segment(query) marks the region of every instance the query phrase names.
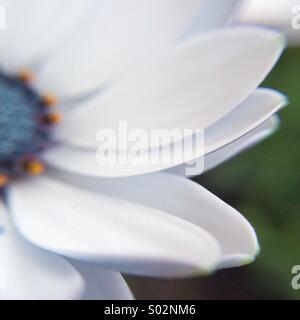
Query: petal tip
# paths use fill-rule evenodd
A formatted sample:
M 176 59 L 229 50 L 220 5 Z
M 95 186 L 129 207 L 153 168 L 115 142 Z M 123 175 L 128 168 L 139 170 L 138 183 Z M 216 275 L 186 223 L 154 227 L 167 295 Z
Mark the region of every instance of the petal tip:
M 273 29 L 269 28 L 268 32 L 272 33 L 272 34 L 274 38 L 278 43 L 280 48 L 284 49 L 288 46 L 288 42 L 286 34 L 282 32 L 275 29 Z
M 243 26 L 240 28 L 242 28 L 251 33 L 256 35 L 259 38 L 263 38 L 265 42 L 269 44 L 270 45 L 274 45 L 274 50 L 276 58 L 277 57 L 276 61 L 279 58 L 284 50 L 288 45 L 288 40 L 286 34 L 281 31 L 278 31 L 280 30 L 265 26 Z
M 224 257 L 220 263 L 218 267 L 218 269 L 225 269 L 237 267 L 240 267 L 253 263 L 256 259 L 260 251 L 259 249 L 254 255 L 241 254 L 233 255 L 229 255 Z
M 257 235 L 254 228 L 251 225 L 251 236 L 248 238 L 251 238 L 251 245 L 248 252 L 243 255 L 246 257 L 250 257 L 245 260 L 249 259 L 248 260 L 250 259 L 250 262 L 255 260 L 258 255 L 259 255 L 260 251 L 260 246 Z

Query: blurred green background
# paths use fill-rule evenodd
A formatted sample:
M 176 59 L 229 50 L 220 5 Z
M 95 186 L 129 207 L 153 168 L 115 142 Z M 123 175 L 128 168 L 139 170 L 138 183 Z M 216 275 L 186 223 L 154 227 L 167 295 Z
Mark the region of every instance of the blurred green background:
M 290 100 L 290 105 L 282 111 L 280 115 L 282 120 L 280 130 L 274 135 L 259 145 L 224 164 L 215 170 L 195 179 L 198 182 L 244 214 L 256 229 L 261 245 L 261 253 L 256 262 L 249 266 L 219 272 L 213 276 L 206 278 L 170 281 L 165 280 L 139 279 L 132 277 L 128 279 L 138 299 L 258 299 L 300 299 L 300 291 L 293 290 L 291 286 L 292 275 L 291 270 L 294 265 L 300 265 L 300 134 L 300 49 L 293 48 L 287 50 L 282 58 L 265 82 L 263 86 L 277 89 L 286 94 Z

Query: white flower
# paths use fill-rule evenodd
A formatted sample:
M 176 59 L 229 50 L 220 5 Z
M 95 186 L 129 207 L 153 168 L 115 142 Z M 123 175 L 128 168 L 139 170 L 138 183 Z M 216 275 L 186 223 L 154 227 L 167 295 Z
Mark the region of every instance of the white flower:
M 245 0 L 245 6 L 240 19 L 242 23 L 255 24 L 269 26 L 281 30 L 287 34 L 289 41 L 290 45 L 295 46 L 299 46 L 300 42 L 300 0 L 263 0 L 265 1 L 258 0 Z
M 8 0 L 2 2 L 6 9 L 7 28 L 0 36 L 0 120 L 3 126 L 0 130 L 0 164 L 2 185 L 8 182 L 0 209 L 0 280 L 0 298 L 25 299 L 133 298 L 120 273 L 168 277 L 189 276 L 212 272 L 218 268 L 245 264 L 253 260 L 259 249 L 255 232 L 247 221 L 235 210 L 197 184 L 179 174 L 186 165 L 182 162 L 179 167 L 167 166 L 100 166 L 95 160 L 96 144 L 95 138 L 98 128 L 114 128 L 119 120 L 126 120 L 134 127 L 149 129 L 154 128 L 205 128 L 205 170 L 210 169 L 237 153 L 271 134 L 276 129 L 277 119 L 274 115 L 286 102 L 282 95 L 270 89 L 256 89 L 271 69 L 281 53 L 285 43 L 280 33 L 256 28 L 231 28 L 198 34 L 225 25 L 239 1 L 163 0 L 104 0 L 100 1 L 76 0 L 26 1 Z M 49 128 L 59 117 L 44 108 L 57 100 L 64 119 L 53 131 Z M 31 83 L 36 92 L 13 75 L 24 69 L 31 69 L 35 76 Z M 45 164 L 47 171 L 38 177 L 28 177 L 42 172 Z M 29 80 L 29 73 L 22 72 L 22 80 Z M 49 145 L 42 153 L 39 149 L 43 144 Z

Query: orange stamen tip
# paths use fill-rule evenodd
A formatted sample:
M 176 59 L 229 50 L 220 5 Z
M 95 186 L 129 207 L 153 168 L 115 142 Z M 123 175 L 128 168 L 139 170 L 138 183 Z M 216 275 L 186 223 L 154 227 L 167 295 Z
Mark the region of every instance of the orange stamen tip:
M 37 176 L 41 174 L 45 171 L 45 167 L 44 164 L 37 160 L 30 160 L 32 161 L 28 161 L 23 164 L 24 169 L 29 175 L 33 176 Z
M 19 77 L 22 81 L 27 82 L 32 82 L 34 79 L 34 74 L 29 70 L 21 70 L 19 73 Z
M 42 99 L 43 103 L 47 106 L 52 106 L 58 104 L 58 98 L 55 96 L 51 94 L 46 94 L 48 95 L 44 95 Z
M 0 187 L 3 187 L 7 185 L 9 181 L 8 177 L 4 174 L 0 174 Z
M 62 118 L 62 115 L 58 113 L 51 113 L 47 115 L 46 115 L 44 119 L 47 124 L 56 124 L 60 122 L 61 122 Z

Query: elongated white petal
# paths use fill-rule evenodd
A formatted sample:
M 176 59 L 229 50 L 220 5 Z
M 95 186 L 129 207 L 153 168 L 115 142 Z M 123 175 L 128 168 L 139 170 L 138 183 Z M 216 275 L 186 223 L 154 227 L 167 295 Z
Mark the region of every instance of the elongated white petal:
M 241 15 L 240 19 L 241 23 L 254 24 L 272 27 L 279 29 L 286 33 L 288 37 L 289 41 L 291 45 L 300 45 L 300 4 L 298 0 L 267 0 L 263 1 L 257 0 L 247 0 L 245 7 Z
M 256 128 L 245 135 L 223 147 L 206 155 L 204 159 L 204 165 L 198 172 L 195 167 L 195 163 L 188 164 L 184 164 L 171 169 L 168 172 L 189 177 L 196 176 L 215 168 L 216 167 L 240 153 L 253 146 L 259 143 L 271 135 L 277 129 L 279 124 L 279 120 L 277 116 L 273 116 L 260 125 Z M 193 168 L 193 171 L 190 169 Z
M 11 224 L 9 220 L 9 214 L 6 210 L 0 201 L 0 221 L 3 231 L 0 237 L 0 299 L 34 300 L 47 299 L 79 299 L 84 289 L 84 283 L 82 278 L 79 274 L 64 258 L 36 247 L 20 236 Z
M 262 140 L 264 135 L 259 132 L 261 131 L 265 132 L 265 136 L 269 136 L 265 131 L 266 127 L 263 123 L 274 114 L 287 104 L 287 98 L 280 93 L 270 89 L 258 89 L 238 107 L 226 116 L 210 127 L 205 132 L 205 157 L 197 159 L 188 164 L 184 164 L 175 168 L 169 169 L 174 173 L 191 177 L 198 175 L 213 168 L 240 151 L 248 145 L 254 144 L 260 140 Z M 275 124 L 272 120 L 270 124 L 270 129 L 274 129 Z M 201 162 L 205 162 L 201 167 L 197 168 L 196 164 Z M 261 124 L 263 126 L 252 132 L 252 130 Z
M 178 47 L 166 56 L 153 63 L 148 64 L 131 72 L 108 90 L 94 99 L 88 101 L 80 107 L 67 112 L 63 123 L 55 132 L 55 138 L 75 144 L 86 146 L 96 146 L 96 134 L 100 129 L 107 128 L 117 131 L 120 120 L 128 122 L 128 130 L 139 128 L 147 130 L 156 129 L 170 129 L 178 128 L 182 130 L 205 128 L 217 121 L 231 111 L 240 103 L 255 89 L 268 73 L 280 55 L 284 46 L 283 36 L 279 33 L 256 28 L 232 28 L 213 33 L 206 36 L 194 38 Z
M 277 116 L 273 116 L 262 124 L 247 134 L 227 145 L 225 147 L 218 150 L 207 155 L 204 161 L 204 172 L 208 171 L 212 169 L 231 158 L 243 151 L 255 145 L 268 137 L 275 132 L 279 124 L 279 120 Z
M 239 16 L 240 10 L 245 1 L 235 0 L 221 0 L 223 1 L 215 0 L 202 0 L 202 5 L 200 14 L 195 21 L 190 31 L 194 33 L 209 31 L 214 29 L 221 28 L 230 24 L 234 22 Z
M 78 176 L 65 174 L 63 178 L 73 184 L 89 190 L 112 197 L 118 201 L 121 199 L 159 210 L 188 221 L 207 231 L 217 239 L 221 247 L 222 253 L 222 262 L 229 259 L 229 257 L 243 256 L 242 260 L 236 262 L 237 265 L 249 262 L 253 260 L 259 249 L 255 233 L 253 229 L 243 216 L 234 209 L 196 183 L 186 178 L 164 173 L 158 173 L 144 176 L 118 179 L 107 179 L 89 178 L 79 175 Z M 61 176 L 62 172 L 57 175 Z
M 87 300 L 133 300 L 134 298 L 126 282 L 120 273 L 112 271 L 105 270 L 93 265 L 77 261 L 72 260 L 71 263 L 78 271 L 85 280 L 85 291 L 82 299 Z
M 163 148 L 155 148 L 143 151 L 138 155 L 134 152 L 121 151 L 116 153 L 107 153 L 99 148 L 99 150 L 88 148 L 79 148 L 60 143 L 54 146 L 43 154 L 42 157 L 49 167 L 53 167 L 75 173 L 80 173 L 86 175 L 104 177 L 123 177 L 132 176 L 155 172 L 165 170 L 193 160 L 203 156 L 204 152 L 203 143 L 203 135 L 201 131 L 200 134 L 181 140 L 177 143 L 163 146 Z M 201 143 L 199 148 L 192 148 L 189 151 L 189 146 L 195 146 L 197 142 Z M 183 152 L 183 145 L 186 145 L 187 152 Z
M 287 103 L 287 98 L 280 93 L 270 89 L 258 89 L 252 94 L 245 101 L 223 118 L 205 130 L 204 141 L 204 148 L 200 149 L 198 156 L 202 157 L 223 147 L 244 135 L 262 123 Z M 135 175 L 163 170 L 174 167 L 179 164 L 197 159 L 197 153 L 189 153 L 190 159 L 177 155 L 173 160 L 168 163 L 162 161 L 157 163 L 151 162 L 150 153 L 160 152 L 166 154 L 171 150 L 167 147 L 160 149 L 155 148 L 149 151 L 148 163 L 137 165 L 139 164 L 129 162 L 125 164 L 119 162 L 111 163 L 98 163 L 96 156 L 96 150 L 71 147 L 64 144 L 58 144 L 43 155 L 44 160 L 52 166 L 61 169 L 77 173 L 81 173 L 86 175 L 114 177 Z M 185 172 L 187 165 L 175 168 L 175 172 Z M 179 148 L 174 151 L 178 153 L 185 151 Z M 199 174 L 203 167 L 198 166 L 199 168 L 196 174 Z M 207 166 L 207 159 L 205 166 Z
M 0 2 L 5 11 L 6 19 L 6 28 L 0 32 L 0 63 L 1 67 L 8 71 L 19 71 L 23 68 L 34 68 L 36 63 L 40 62 L 61 45 L 63 41 L 86 15 L 91 6 L 91 3 L 95 0 L 67 0 L 63 1 L 59 0 L 28 0 L 24 1 L 14 0 L 5 0 Z
M 258 89 L 241 104 L 223 118 L 205 130 L 205 152 L 206 154 L 214 151 L 224 146 L 249 132 L 272 116 L 282 108 L 287 105 L 288 101 L 285 95 L 271 89 Z
M 171 277 L 184 276 L 211 271 L 220 260 L 220 253 L 218 245 L 214 238 L 204 230 L 185 221 L 158 210 L 97 193 L 79 189 L 56 181 L 44 176 L 26 183 L 19 183 L 12 187 L 10 195 L 10 203 L 14 220 L 23 236 L 38 246 L 71 258 L 97 263 L 103 267 L 134 274 Z M 36 202 L 32 202 L 33 198 L 40 199 Z
M 40 74 L 37 85 L 42 90 L 50 90 L 60 97 L 76 96 L 94 89 L 113 79 L 116 75 L 125 71 L 137 60 L 145 56 L 151 56 L 181 36 L 201 10 L 201 0 L 123 0 L 101 0 L 94 15 L 73 37 L 45 66 Z

